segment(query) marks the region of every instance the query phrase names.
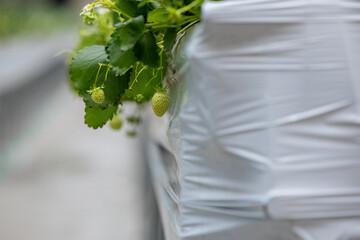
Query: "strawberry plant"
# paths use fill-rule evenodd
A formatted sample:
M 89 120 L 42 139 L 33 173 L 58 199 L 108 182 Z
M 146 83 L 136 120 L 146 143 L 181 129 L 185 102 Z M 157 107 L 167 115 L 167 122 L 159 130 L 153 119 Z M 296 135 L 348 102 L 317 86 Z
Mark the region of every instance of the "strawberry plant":
M 170 97 L 162 90 L 166 88 L 163 84 L 171 57 L 171 50 L 178 36 L 200 20 L 200 8 L 203 0 L 145 0 L 139 1 L 117 0 L 96 0 L 83 8 L 81 14 L 84 20 L 84 26 L 80 31 L 80 41 L 70 64 L 70 76 L 72 87 L 85 102 L 85 124 L 95 129 L 102 126 L 112 118 L 115 122 L 119 106 L 125 101 L 133 101 L 139 104 L 149 101 L 153 98 L 153 108 L 157 116 L 164 115 L 170 103 Z M 156 89 L 163 89 L 157 94 Z

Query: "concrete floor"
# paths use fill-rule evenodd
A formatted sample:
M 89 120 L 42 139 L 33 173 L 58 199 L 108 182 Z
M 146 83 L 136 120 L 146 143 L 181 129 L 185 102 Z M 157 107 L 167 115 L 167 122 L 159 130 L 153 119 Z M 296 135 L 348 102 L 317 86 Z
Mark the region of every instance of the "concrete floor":
M 34 109 L 36 113 L 27 123 L 6 148 L 0 151 L 3 163 L 0 184 L 0 240 L 116 240 L 120 239 L 139 240 L 143 238 L 144 222 L 143 200 L 144 196 L 142 183 L 143 161 L 139 149 L 139 139 L 129 139 L 124 132 L 114 132 L 106 125 L 103 129 L 93 130 L 83 124 L 83 102 L 70 91 L 64 78 L 57 88 L 46 102 Z

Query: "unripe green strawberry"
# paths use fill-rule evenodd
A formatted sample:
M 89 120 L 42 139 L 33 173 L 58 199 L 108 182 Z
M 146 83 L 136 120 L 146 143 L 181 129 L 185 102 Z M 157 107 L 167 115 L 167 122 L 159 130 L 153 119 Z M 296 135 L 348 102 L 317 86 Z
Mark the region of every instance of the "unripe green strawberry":
M 109 123 L 111 128 L 115 130 L 119 130 L 122 126 L 122 119 L 115 115 L 110 121 Z
M 96 103 L 101 104 L 103 103 L 105 99 L 105 95 L 103 90 L 101 88 L 97 88 L 93 90 L 91 96 L 92 100 Z
M 152 107 L 155 114 L 159 117 L 163 116 L 166 112 L 169 107 L 170 103 L 170 98 L 168 94 L 164 92 L 156 92 L 152 98 Z

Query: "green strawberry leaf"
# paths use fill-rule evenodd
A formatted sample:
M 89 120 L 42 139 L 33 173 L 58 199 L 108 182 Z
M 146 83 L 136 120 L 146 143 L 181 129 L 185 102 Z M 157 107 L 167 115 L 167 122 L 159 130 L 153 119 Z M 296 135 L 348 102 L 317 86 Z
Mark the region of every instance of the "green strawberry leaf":
M 164 8 L 158 8 L 154 10 L 149 12 L 147 17 L 147 21 L 150 22 L 159 23 L 163 23 L 168 21 L 169 12 Z
M 151 32 L 146 32 L 137 43 L 134 49 L 135 55 L 136 57 L 146 65 L 153 67 L 157 67 L 159 63 L 159 53 L 160 48 L 157 46 L 155 38 Z
M 137 5 L 140 9 L 140 7 L 144 7 L 148 2 L 148 0 L 143 0 L 145 1 L 142 1 Z
M 94 129 L 100 128 L 107 123 L 108 120 L 112 119 L 117 110 L 118 106 L 111 106 L 107 108 L 103 109 L 90 106 L 86 104 L 85 111 L 85 115 L 84 119 L 86 124 L 90 127 Z
M 117 24 L 114 32 L 111 36 L 112 38 L 106 45 L 106 51 L 111 66 L 116 68 L 116 74 L 120 75 L 127 71 L 130 67 L 134 65 L 137 60 L 138 60 L 133 51 L 133 47 L 142 35 L 144 30 L 144 16 L 138 16 L 127 21 L 123 23 Z
M 124 73 L 135 64 L 137 60 L 138 60 L 133 51 L 133 49 L 128 49 L 127 51 L 123 51 L 120 49 L 120 45 L 115 43 L 113 40 L 110 40 L 107 45 L 106 48 L 106 52 L 108 55 L 108 59 L 112 67 L 116 68 L 116 72 L 118 76 Z
M 177 36 L 177 32 L 176 28 L 170 28 L 166 30 L 164 36 L 163 41 L 164 50 L 166 51 L 170 51 L 172 48 L 175 42 Z
M 138 5 L 136 1 L 122 0 L 118 0 L 116 3 L 117 8 L 120 9 L 124 16 L 125 17 L 134 17 L 136 14 L 138 10 Z
M 113 71 L 115 72 L 116 76 L 121 76 L 131 69 L 131 67 L 127 67 L 123 68 L 115 67 L 112 66 Z
M 126 51 L 134 46 L 143 33 L 145 27 L 144 22 L 144 18 L 141 14 L 140 16 L 130 19 L 123 23 L 116 24 L 115 26 L 116 28 L 111 36 L 113 40 L 113 44 L 115 44 L 119 45 L 121 51 Z

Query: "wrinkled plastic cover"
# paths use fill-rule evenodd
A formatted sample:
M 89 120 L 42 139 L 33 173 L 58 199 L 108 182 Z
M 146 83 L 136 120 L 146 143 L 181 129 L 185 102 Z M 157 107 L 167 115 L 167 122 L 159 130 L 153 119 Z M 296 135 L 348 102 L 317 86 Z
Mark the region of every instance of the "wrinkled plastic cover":
M 161 122 L 168 125 L 168 138 L 164 143 L 176 157 L 171 166 L 158 166 L 169 176 L 158 183 L 162 191 L 159 201 L 165 210 L 167 240 L 179 239 L 194 240 L 274 240 L 282 239 L 351 240 L 360 239 L 360 0 L 243 0 L 239 1 L 207 2 L 203 5 L 203 21 L 178 49 L 177 58 L 179 68 L 170 82 L 172 102 L 167 121 Z

